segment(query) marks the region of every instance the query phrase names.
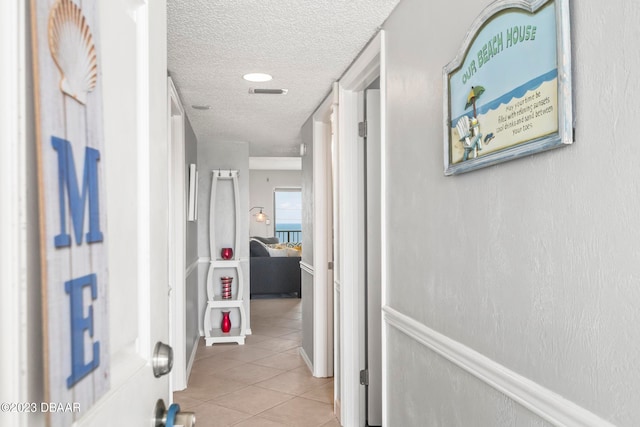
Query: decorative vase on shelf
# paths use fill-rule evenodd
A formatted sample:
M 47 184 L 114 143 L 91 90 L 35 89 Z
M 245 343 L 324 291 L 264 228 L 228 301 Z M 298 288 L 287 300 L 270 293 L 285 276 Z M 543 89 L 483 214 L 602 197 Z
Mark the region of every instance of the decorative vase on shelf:
M 221 329 L 223 333 L 227 333 L 231 330 L 230 311 L 224 311 L 223 310 L 222 315 Z
M 221 252 L 221 256 L 223 260 L 231 260 L 233 257 L 233 249 L 229 247 L 225 247 L 227 248 L 222 248 Z
M 221 295 L 222 299 L 231 299 L 232 295 L 232 291 L 231 287 L 232 285 L 233 277 L 226 276 L 222 276 L 224 277 L 221 277 L 221 286 L 222 284 L 221 291 L 222 289 Z

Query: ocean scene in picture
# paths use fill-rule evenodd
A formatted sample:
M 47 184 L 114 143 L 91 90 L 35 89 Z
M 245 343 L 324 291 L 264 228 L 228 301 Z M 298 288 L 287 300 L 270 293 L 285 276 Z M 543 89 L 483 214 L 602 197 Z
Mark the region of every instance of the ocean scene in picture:
M 278 223 L 280 224 L 276 224 L 276 231 L 301 231 L 301 224 L 297 223 Z
M 275 235 L 281 243 L 298 242 L 302 242 L 302 195 L 300 189 L 277 189 L 274 194 L 275 196 Z
M 467 51 L 461 66 L 449 75 L 450 159 L 452 164 L 463 162 L 558 132 L 558 114 L 557 110 L 558 86 L 555 3 L 551 1 L 533 14 L 518 8 L 508 9 L 487 21 L 477 34 L 473 42 Z

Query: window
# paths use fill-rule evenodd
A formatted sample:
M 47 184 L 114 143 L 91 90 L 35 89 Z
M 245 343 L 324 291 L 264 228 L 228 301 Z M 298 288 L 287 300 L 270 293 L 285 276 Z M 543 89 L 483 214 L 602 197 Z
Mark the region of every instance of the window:
M 302 207 L 301 190 L 296 188 L 294 189 L 276 189 L 274 193 L 275 215 L 274 219 L 275 227 L 275 236 L 282 242 L 301 242 L 302 238 L 301 220 L 302 218 Z

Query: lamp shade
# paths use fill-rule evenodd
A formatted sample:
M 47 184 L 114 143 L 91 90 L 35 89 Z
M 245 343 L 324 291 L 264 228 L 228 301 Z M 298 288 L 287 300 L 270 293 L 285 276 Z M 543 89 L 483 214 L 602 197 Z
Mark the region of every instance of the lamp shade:
M 267 215 L 264 213 L 263 212 L 264 207 L 256 206 L 257 207 L 252 207 L 250 210 L 250 212 L 255 209 L 260 209 L 259 213 L 255 214 L 254 215 L 256 219 L 257 222 L 264 222 L 268 219 L 268 215 Z

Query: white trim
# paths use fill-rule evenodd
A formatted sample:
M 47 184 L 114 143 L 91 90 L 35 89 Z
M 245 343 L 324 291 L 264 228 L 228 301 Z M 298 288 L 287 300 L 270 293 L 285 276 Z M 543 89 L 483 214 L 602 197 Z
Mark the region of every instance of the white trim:
M 169 138 L 168 151 L 169 171 L 168 175 L 169 209 L 169 281 L 171 289 L 170 298 L 170 342 L 174 350 L 174 367 L 171 374 L 172 390 L 183 390 L 186 386 L 187 363 L 185 354 L 183 350 L 186 346 L 186 283 L 185 270 L 186 227 L 185 162 L 185 113 L 180 99 L 172 79 L 168 76 L 167 81 L 168 98 L 167 105 Z
M 198 339 L 192 349 L 187 363 L 186 374 L 185 383 L 188 384 L 188 382 L 193 366 L 197 352 L 197 350 L 200 344 L 200 339 Z M 199 336 L 203 336 L 203 333 L 202 335 Z
M 24 68 L 25 42 L 25 15 L 24 2 L 17 0 L 5 0 L 0 3 L 0 61 L 3 65 L 0 70 L 0 206 L 0 272 L 0 280 L 5 284 L 0 302 L 0 330 L 5 344 L 0 352 L 0 378 L 0 401 L 7 402 L 28 401 L 29 392 L 27 388 L 29 371 L 27 347 L 28 334 L 26 320 L 27 265 L 26 254 L 27 247 L 26 220 L 26 140 L 24 116 L 25 104 L 25 72 Z M 28 419 L 25 413 L 12 418 L 17 425 L 26 425 Z
M 194 261 L 186 268 L 185 273 L 185 278 L 189 277 L 197 268 L 200 263 L 202 258 L 199 258 Z
M 305 262 L 302 261 L 298 264 L 300 264 L 301 270 L 313 276 L 315 273 L 314 267 L 311 265 Z
M 303 347 L 301 345 L 299 348 L 299 353 L 305 362 L 311 373 L 313 373 L 313 365 L 307 355 Z
M 313 281 L 313 345 L 314 369 L 313 376 L 318 377 L 328 377 L 333 375 L 333 304 L 332 273 L 329 269 L 330 254 L 333 248 L 331 223 L 332 209 L 331 180 L 330 172 L 331 158 L 331 124 L 330 120 L 332 109 L 337 101 L 333 89 L 313 114 L 313 169 L 313 242 L 313 251 L 315 271 Z
M 249 157 L 249 170 L 302 170 L 302 161 L 301 157 Z
M 364 425 L 366 421 L 365 404 L 365 389 L 359 384 L 359 372 L 364 366 L 364 340 L 362 324 L 364 320 L 361 298 L 364 293 L 364 255 L 360 250 L 363 246 L 364 236 L 359 232 L 361 220 L 360 206 L 357 199 L 359 178 L 358 161 L 358 142 L 357 123 L 359 119 L 359 98 L 362 91 L 379 76 L 383 33 L 382 29 L 365 48 L 339 82 L 339 108 L 338 169 L 340 193 L 339 200 L 340 259 L 339 264 L 341 282 L 347 286 L 342 287 L 340 309 L 340 323 L 341 395 L 341 419 L 344 425 L 355 426 Z
M 436 331 L 388 306 L 383 306 L 383 318 L 386 324 L 395 328 L 477 378 L 521 405 L 553 425 L 572 427 L 614 427 L 612 424 L 548 389 L 524 377 L 489 358 L 462 344 Z
M 380 100 L 381 110 L 380 131 L 381 139 L 380 143 L 381 155 L 380 187 L 381 195 L 381 213 L 380 217 L 381 231 L 380 241 L 381 245 L 381 307 L 387 306 L 388 272 L 388 240 L 387 217 L 387 158 L 386 119 L 386 49 L 382 48 L 380 54 Z M 381 327 L 381 342 L 382 352 L 381 356 L 382 368 L 382 421 L 383 425 L 389 425 L 387 417 L 388 402 L 387 387 L 387 351 L 388 349 L 386 331 L 383 320 Z M 385 46 L 385 35 L 383 31 L 381 34 L 381 45 Z

